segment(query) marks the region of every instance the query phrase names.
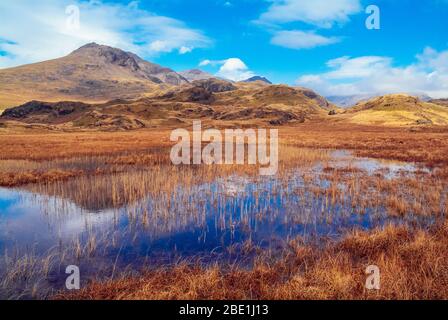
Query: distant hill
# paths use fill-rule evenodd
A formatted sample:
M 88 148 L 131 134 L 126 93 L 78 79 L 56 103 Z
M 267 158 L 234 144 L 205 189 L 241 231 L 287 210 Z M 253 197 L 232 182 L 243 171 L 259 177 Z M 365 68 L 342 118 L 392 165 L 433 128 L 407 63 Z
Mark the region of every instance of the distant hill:
M 429 102 L 443 106 L 444 106 L 448 107 L 448 98 L 446 99 L 434 99 L 429 101 Z
M 268 84 L 272 84 L 272 82 L 267 79 L 267 78 L 259 76 L 256 76 L 252 77 L 246 80 L 240 82 L 246 82 L 246 83 L 250 82 L 254 82 L 259 81 L 264 82 Z
M 90 43 L 78 49 L 67 56 L 58 59 L 12 68 L 0 70 L 0 106 L 12 106 L 32 100 L 43 99 L 53 101 L 63 100 L 98 101 L 105 101 L 120 98 L 136 98 L 144 96 L 148 93 L 162 89 L 166 86 L 179 85 L 189 83 L 186 79 L 172 70 L 146 61 L 132 53 L 106 46 Z
M 191 70 L 190 70 L 179 72 L 180 75 L 186 79 L 191 82 L 198 80 L 205 80 L 209 79 L 218 78 L 210 74 L 198 69 L 193 69 Z
M 329 101 L 342 108 L 346 108 L 351 107 L 355 105 L 359 102 L 371 99 L 379 95 L 367 94 L 361 94 L 359 95 L 339 96 L 329 96 L 327 97 L 328 101 Z
M 374 98 L 360 103 L 355 106 L 347 110 L 343 116 L 351 123 L 374 125 L 399 126 L 422 125 L 448 125 L 448 108 L 436 104 L 423 101 L 420 98 L 403 94 L 393 94 Z
M 360 102 L 369 100 L 373 98 L 383 96 L 383 94 L 378 93 L 376 94 L 363 94 L 343 96 L 327 96 L 328 101 L 329 101 L 342 108 L 348 108 L 354 106 L 358 103 Z M 432 98 L 424 94 L 418 94 L 408 93 L 408 95 L 415 96 L 419 98 L 419 99 L 423 101 L 428 101 Z

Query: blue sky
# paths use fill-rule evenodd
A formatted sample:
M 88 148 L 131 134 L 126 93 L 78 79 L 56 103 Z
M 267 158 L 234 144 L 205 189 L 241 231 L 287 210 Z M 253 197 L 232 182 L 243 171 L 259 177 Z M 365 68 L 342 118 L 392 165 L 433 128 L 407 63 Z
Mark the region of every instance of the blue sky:
M 135 52 L 146 59 L 172 68 L 178 71 L 200 67 L 206 71 L 236 80 L 255 74 L 265 76 L 276 83 L 308 86 L 326 95 L 402 92 L 425 93 L 438 97 L 448 95 L 448 0 L 218 0 L 85 1 L 45 0 L 37 4 L 32 1 L 21 0 L 0 4 L 0 68 L 49 59 L 64 55 L 84 43 L 95 41 Z M 365 11 L 369 5 L 376 5 L 380 10 L 381 26 L 380 30 L 368 30 L 364 24 L 368 16 Z M 70 4 L 79 8 L 79 26 L 73 29 L 67 28 L 67 19 L 72 13 L 65 11 Z

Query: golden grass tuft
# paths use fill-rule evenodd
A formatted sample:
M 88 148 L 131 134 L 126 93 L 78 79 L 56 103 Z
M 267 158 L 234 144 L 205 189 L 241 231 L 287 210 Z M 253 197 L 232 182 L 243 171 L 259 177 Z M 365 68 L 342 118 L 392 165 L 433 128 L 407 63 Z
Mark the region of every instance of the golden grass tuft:
M 59 293 L 53 299 L 127 299 L 143 299 L 158 300 L 181 299 L 214 300 L 249 299 L 275 300 L 328 299 L 446 299 L 448 295 L 448 252 L 446 248 L 448 244 L 448 224 L 446 223 L 437 230 L 428 231 L 389 226 L 381 230 L 375 230 L 369 233 L 356 231 L 337 244 L 328 244 L 326 248 L 305 247 L 297 243 L 283 253 L 283 258 L 276 262 L 260 262 L 250 269 L 232 266 L 217 266 L 205 267 L 198 264 L 181 264 L 168 268 L 160 268 L 146 272 L 141 277 L 121 279 L 102 283 L 94 282 L 87 287 L 73 294 Z M 381 278 L 381 289 L 370 291 L 365 288 L 366 275 L 364 274 L 366 267 L 373 264 L 380 268 Z

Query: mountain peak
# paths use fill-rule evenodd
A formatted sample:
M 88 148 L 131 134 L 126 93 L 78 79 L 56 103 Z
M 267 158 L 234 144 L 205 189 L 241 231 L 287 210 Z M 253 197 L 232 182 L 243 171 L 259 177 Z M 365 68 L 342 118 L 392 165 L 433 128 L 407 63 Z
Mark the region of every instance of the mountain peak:
M 56 97 L 60 100 L 69 100 L 102 101 L 123 98 L 129 99 L 142 97 L 148 92 L 161 85 L 180 85 L 188 83 L 186 79 L 170 69 L 144 60 L 135 54 L 120 49 L 94 43 L 88 43 L 64 57 L 35 64 L 0 70 L 0 95 L 11 96 L 11 92 L 16 92 L 17 88 L 21 88 L 23 98 L 18 98 L 16 103 L 22 103 L 28 100 L 43 100 Z
M 159 84 L 164 83 L 175 85 L 178 85 L 189 82 L 171 69 L 146 61 L 133 53 L 109 46 L 105 45 L 102 45 L 92 42 L 81 47 L 70 54 L 69 57 L 73 57 L 80 60 L 84 63 L 88 63 L 94 65 L 101 65 L 106 68 L 111 67 L 119 67 L 127 70 L 132 73 L 132 76 L 145 79 Z
M 185 72 L 187 72 L 193 74 L 199 75 L 202 74 L 206 73 L 201 70 L 197 69 L 192 69 Z
M 243 82 L 253 82 L 260 81 L 270 84 L 272 84 L 272 82 L 267 79 L 267 78 L 259 76 L 255 76 L 253 77 L 252 77 L 246 80 L 242 81 Z
M 95 42 L 90 42 L 92 43 L 88 43 L 80 47 L 79 49 L 83 49 L 90 48 L 98 47 L 102 46 L 100 45 L 99 44 Z
M 215 78 L 217 78 L 211 74 L 210 74 L 199 69 L 190 69 L 192 70 L 188 70 L 178 73 L 189 81 L 205 80 Z
M 76 50 L 69 55 L 72 56 L 80 56 L 88 59 L 92 61 L 100 62 L 104 62 L 109 65 L 114 65 L 127 68 L 134 72 L 138 71 L 142 68 L 140 64 L 144 61 L 136 55 L 124 51 L 120 49 L 98 44 L 93 42 L 85 45 Z
M 88 51 L 92 49 L 101 49 L 99 48 L 108 49 L 114 49 L 114 48 L 104 45 L 101 45 L 95 42 L 91 42 L 84 45 L 73 51 L 72 54 L 77 53 Z M 117 50 L 119 50 L 120 49 L 115 49 Z
M 94 42 L 93 42 L 82 46 L 71 53 L 70 55 L 88 54 L 103 55 L 111 54 L 127 56 L 134 58 L 140 58 L 136 55 L 117 48 L 105 45 L 101 45 Z

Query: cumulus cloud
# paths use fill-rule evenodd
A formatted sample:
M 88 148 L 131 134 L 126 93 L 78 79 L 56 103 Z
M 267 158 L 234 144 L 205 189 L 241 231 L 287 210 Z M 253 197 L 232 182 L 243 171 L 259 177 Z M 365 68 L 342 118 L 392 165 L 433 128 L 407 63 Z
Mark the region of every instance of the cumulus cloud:
M 104 2 L 96 0 L 87 1 L 75 0 L 47 0 L 39 1 L 24 0 L 20 1 L 0 1 L 0 20 L 2 24 L 0 31 L 0 67 L 9 67 L 17 65 L 50 59 L 62 56 L 89 42 L 93 42 L 118 47 L 145 56 L 152 56 L 162 53 L 177 51 L 182 55 L 195 49 L 210 46 L 211 40 L 200 31 L 190 28 L 184 22 L 168 17 L 158 15 L 139 8 L 138 3 L 134 1 L 127 4 Z M 79 25 L 67 23 L 77 11 L 66 10 L 69 5 L 79 8 Z
M 254 76 L 255 74 L 251 71 L 249 69 L 245 63 L 241 59 L 237 58 L 231 58 L 223 60 L 204 60 L 198 65 L 202 67 L 210 65 L 213 66 L 220 66 L 219 70 L 216 74 L 216 76 L 234 81 L 240 81 L 245 80 Z
M 260 16 L 259 21 L 266 23 L 283 23 L 296 22 L 298 21 L 321 27 L 330 28 L 336 23 L 343 23 L 348 21 L 350 15 L 358 13 L 362 10 L 360 0 L 303 0 L 272 0 L 272 4 L 267 11 Z
M 373 56 L 353 57 L 342 57 L 328 61 L 327 65 L 330 70 L 328 72 L 317 74 L 310 74 L 302 76 L 296 81 L 298 85 L 309 87 L 327 96 L 337 95 L 337 96 L 365 94 L 410 93 L 424 93 L 435 98 L 448 97 L 448 51 L 439 52 L 431 48 L 426 48 L 422 53 L 416 56 L 416 61 L 408 66 L 400 67 L 393 66 L 393 59 L 389 57 Z
M 316 34 L 313 32 L 305 32 L 297 30 L 290 31 L 282 31 L 276 32 L 274 36 L 271 40 L 272 44 L 292 49 L 308 49 L 320 46 L 324 46 L 339 42 L 341 40 L 336 37 L 326 37 Z

